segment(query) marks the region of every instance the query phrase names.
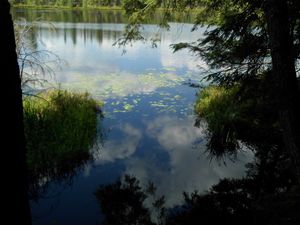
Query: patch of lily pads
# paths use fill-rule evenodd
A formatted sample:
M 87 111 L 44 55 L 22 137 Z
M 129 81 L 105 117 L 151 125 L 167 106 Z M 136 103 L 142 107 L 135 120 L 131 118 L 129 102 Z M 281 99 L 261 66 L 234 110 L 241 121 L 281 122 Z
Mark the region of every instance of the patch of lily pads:
M 158 73 L 150 71 L 144 74 L 132 74 L 126 73 L 114 74 L 106 74 L 92 75 L 86 76 L 83 74 L 78 74 L 72 75 L 72 78 L 65 84 L 63 86 L 82 91 L 88 91 L 94 96 L 103 99 L 101 100 L 114 97 L 123 97 L 131 95 L 144 94 L 149 94 L 154 93 L 157 89 L 166 87 L 170 88 L 175 86 L 180 85 L 185 81 L 185 78 L 181 76 L 174 73 L 169 72 L 165 73 Z
M 180 102 L 186 100 L 179 94 L 173 95 L 167 91 L 157 91 L 159 90 L 169 88 L 173 88 L 177 86 L 182 85 L 189 75 L 182 76 L 174 73 L 172 68 L 164 68 L 165 73 L 152 70 L 149 70 L 143 74 L 115 73 L 109 74 L 89 75 L 87 76 L 83 74 L 73 74 L 67 83 L 63 84 L 64 88 L 68 88 L 72 90 L 87 91 L 92 94 L 92 96 L 105 102 L 109 102 L 109 106 L 105 105 L 110 108 L 109 112 L 118 113 L 122 113 L 136 111 L 136 109 L 144 95 L 155 96 L 149 103 L 150 107 L 154 108 L 158 113 L 167 112 L 186 114 L 185 109 L 180 109 Z M 143 102 L 143 104 L 149 104 L 144 102 Z

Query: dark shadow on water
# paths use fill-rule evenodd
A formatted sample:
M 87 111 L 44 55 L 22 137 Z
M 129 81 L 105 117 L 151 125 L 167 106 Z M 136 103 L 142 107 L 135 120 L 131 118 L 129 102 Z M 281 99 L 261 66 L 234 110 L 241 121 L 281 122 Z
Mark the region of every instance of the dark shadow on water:
M 182 225 L 205 224 L 209 225 L 220 224 L 233 225 L 244 224 L 246 225 L 255 224 L 299 224 L 300 218 L 298 211 L 300 203 L 300 189 L 298 188 L 283 193 L 267 194 L 260 198 L 257 198 L 257 184 L 256 180 L 252 178 L 236 179 L 223 179 L 217 184 L 212 186 L 207 192 L 199 194 L 196 190 L 194 193 L 183 193 L 184 204 L 167 209 L 164 205 L 165 201 L 164 196 L 155 199 L 155 186 L 151 183 L 144 188 L 134 176 L 125 175 L 122 179 L 112 184 L 99 187 L 95 193 L 97 199 L 102 212 L 105 217 L 103 224 L 110 225 L 144 224 L 159 225 Z
M 155 199 L 155 188 L 153 184 L 149 183 L 148 187 L 144 189 L 141 186 L 138 180 L 133 176 L 125 175 L 123 179 L 109 185 L 99 187 L 95 194 L 101 208 L 102 213 L 105 215 L 105 219 L 104 224 L 115 225 L 120 224 L 126 225 L 137 224 L 154 225 L 158 223 L 153 222 L 154 211 L 156 212 L 156 216 L 155 220 L 160 224 L 162 223 L 162 219 L 164 219 L 165 214 L 164 201 L 164 197 L 162 197 Z M 150 199 L 153 200 L 150 204 L 150 207 L 146 206 L 145 202 Z

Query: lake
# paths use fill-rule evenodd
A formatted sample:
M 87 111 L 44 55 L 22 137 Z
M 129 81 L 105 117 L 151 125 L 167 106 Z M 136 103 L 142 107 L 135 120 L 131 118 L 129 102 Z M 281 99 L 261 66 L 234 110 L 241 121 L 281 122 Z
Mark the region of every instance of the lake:
M 88 91 L 94 98 L 104 101 L 104 117 L 99 124 L 101 135 L 99 142 L 91 151 L 94 159 L 77 170 L 75 176 L 66 182 L 52 181 L 39 199 L 31 202 L 34 224 L 62 224 L 66 225 L 101 224 L 103 216 L 94 194 L 99 186 L 110 184 L 126 174 L 134 175 L 143 185 L 150 181 L 156 185 L 158 194 L 166 196 L 166 206 L 172 207 L 181 203 L 183 199 L 181 192 L 204 191 L 224 177 L 240 177 L 244 175 L 244 165 L 252 159 L 252 154 L 246 151 L 239 154 L 236 163 L 226 159 L 226 165 L 222 162 L 210 161 L 206 151 L 205 126 L 199 128 L 194 126 L 195 120 L 193 105 L 199 90 L 191 87 L 186 83 L 197 82 L 203 77 L 203 70 L 208 69 L 205 63 L 186 51 L 173 53 L 170 44 L 181 42 L 195 41 L 202 36 L 205 28 L 200 28 L 196 31 L 190 32 L 192 25 L 189 20 L 172 22 L 169 31 L 158 29 L 153 23 L 144 25 L 144 34 L 149 37 L 158 35 L 161 41 L 155 49 L 148 43 L 136 42 L 131 46 L 127 46 L 125 55 L 122 48 L 112 46 L 121 36 L 127 21 L 122 11 L 79 11 L 14 9 L 13 14 L 15 19 L 25 18 L 28 24 L 35 24 L 34 34 L 30 36 L 35 42 L 35 50 L 49 50 L 64 60 L 59 69 L 54 67 L 55 75 L 51 81 L 63 88 L 75 91 Z

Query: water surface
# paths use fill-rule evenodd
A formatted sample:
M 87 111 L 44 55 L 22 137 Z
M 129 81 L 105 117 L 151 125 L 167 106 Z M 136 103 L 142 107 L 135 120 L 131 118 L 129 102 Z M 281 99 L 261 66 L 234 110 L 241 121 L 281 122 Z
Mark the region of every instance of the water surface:
M 166 195 L 166 206 L 171 207 L 182 202 L 182 191 L 190 192 L 195 190 L 204 191 L 224 177 L 240 177 L 244 175 L 244 164 L 250 160 L 251 154 L 246 151 L 240 154 L 236 163 L 227 160 L 226 165 L 209 160 L 205 150 L 205 128 L 194 127 L 195 120 L 193 106 L 198 90 L 185 84 L 188 80 L 197 81 L 201 79 L 202 68 L 207 68 L 206 64 L 186 51 L 173 53 L 169 45 L 176 42 L 195 41 L 203 35 L 204 27 L 191 34 L 192 25 L 188 23 L 172 23 L 169 31 L 160 30 L 153 24 L 144 25 L 144 31 L 147 36 L 158 34 L 162 42 L 154 49 L 148 44 L 138 42 L 126 48 L 126 54 L 122 54 L 122 49 L 111 46 L 121 37 L 126 19 L 121 11 L 58 11 L 44 10 L 36 11 L 19 9 L 14 12 L 14 18 L 26 17 L 28 24 L 38 19 L 33 37 L 36 42 L 36 48 L 50 50 L 66 62 L 56 73 L 55 79 L 61 87 L 75 91 L 88 91 L 96 98 L 105 102 L 104 110 L 105 116 L 100 125 L 104 135 L 96 150 L 90 149 L 95 159 L 78 172 L 69 183 L 52 182 L 38 202 L 32 202 L 32 211 L 35 224 L 70 224 L 74 225 L 87 224 L 101 224 L 102 216 L 94 194 L 98 186 L 112 183 L 125 174 L 136 176 L 145 185 L 150 179 L 157 187 L 158 195 Z

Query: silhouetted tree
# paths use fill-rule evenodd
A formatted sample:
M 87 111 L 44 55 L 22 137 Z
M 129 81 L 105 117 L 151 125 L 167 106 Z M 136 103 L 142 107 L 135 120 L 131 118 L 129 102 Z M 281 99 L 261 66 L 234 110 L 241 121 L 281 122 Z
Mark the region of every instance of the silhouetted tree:
M 291 16 L 289 19 L 288 3 L 293 5 L 293 1 L 273 0 L 266 0 L 264 7 L 265 16 L 267 24 L 272 61 L 272 71 L 276 84 L 275 88 L 277 93 L 274 97 L 276 98 L 278 106 L 279 120 L 282 131 L 285 147 L 294 163 L 295 168 L 297 171 L 298 176 L 300 176 L 300 129 L 299 104 L 300 98 L 295 67 L 295 56 L 293 40 L 293 27 L 291 23 L 297 21 L 291 21 Z
M 300 137 L 299 105 L 299 93 L 296 74 L 295 62 L 299 57 L 299 37 L 300 9 L 299 1 L 295 0 L 214 0 L 207 1 L 195 0 L 184 0 L 180 1 L 166 0 L 166 7 L 161 25 L 168 28 L 168 22 L 173 19 L 176 14 L 184 12 L 201 5 L 206 8 L 196 15 L 194 30 L 201 24 L 211 24 L 218 25 L 206 30 L 203 37 L 191 43 L 180 43 L 173 45 L 175 51 L 186 48 L 192 51 L 195 55 L 203 58 L 213 70 L 207 77 L 209 80 L 223 86 L 229 87 L 244 82 L 250 77 L 260 77 L 265 73 L 271 72 L 272 76 L 268 76 L 269 86 L 274 85 L 264 95 L 273 96 L 263 104 L 273 104 L 273 111 L 277 113 L 280 126 L 281 136 L 285 144 L 284 149 L 288 154 L 293 163 L 295 170 L 300 178 Z M 148 2 L 137 0 L 125 0 L 124 5 L 126 11 L 130 17 L 124 37 L 118 44 L 125 44 L 133 40 L 141 40 L 145 39 L 141 31 L 141 24 L 146 21 L 154 10 L 161 5 L 161 1 L 157 0 Z
M 10 5 L 8 0 L 2 0 L 0 3 L 0 27 L 1 31 L 0 40 L 0 49 L 2 56 L 0 65 L 2 77 L 2 86 L 6 87 L 5 91 L 1 87 L 2 105 L 1 111 L 2 111 L 1 121 L 2 135 L 1 147 L 2 160 L 8 162 L 8 167 L 3 170 L 2 184 L 0 185 L 5 188 L 2 192 L 6 199 L 2 204 L 7 212 L 3 214 L 2 221 L 8 224 L 28 225 L 31 224 L 31 220 L 30 209 L 28 200 L 27 185 L 26 155 L 25 146 L 25 140 L 23 126 L 23 113 L 22 100 L 21 83 L 19 75 L 19 68 L 17 60 L 13 23 L 10 13 Z

